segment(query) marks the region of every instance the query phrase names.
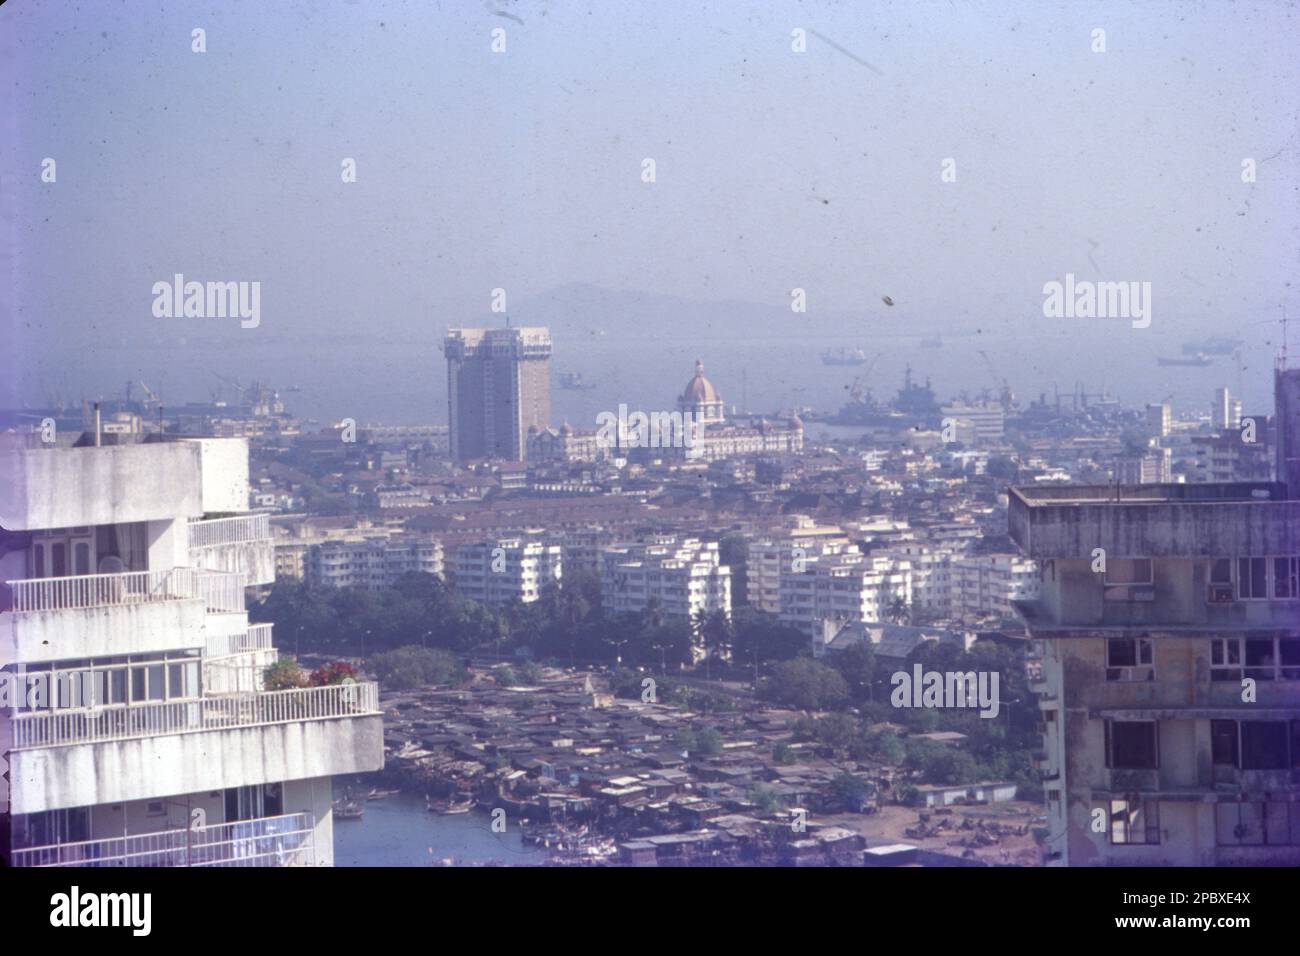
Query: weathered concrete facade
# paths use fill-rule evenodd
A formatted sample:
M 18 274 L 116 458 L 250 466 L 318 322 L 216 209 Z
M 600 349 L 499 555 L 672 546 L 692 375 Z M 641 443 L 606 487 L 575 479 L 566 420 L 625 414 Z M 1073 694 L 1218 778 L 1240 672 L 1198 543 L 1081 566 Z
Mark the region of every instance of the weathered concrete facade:
M 1110 488 L 1071 487 L 1012 489 L 1009 519 L 1012 538 L 1042 565 L 1039 598 L 1018 605 L 1041 656 L 1030 675 L 1043 717 L 1044 749 L 1038 756 L 1047 794 L 1049 862 L 1071 865 L 1300 865 L 1300 502 L 1288 500 L 1281 485 L 1171 485 Z

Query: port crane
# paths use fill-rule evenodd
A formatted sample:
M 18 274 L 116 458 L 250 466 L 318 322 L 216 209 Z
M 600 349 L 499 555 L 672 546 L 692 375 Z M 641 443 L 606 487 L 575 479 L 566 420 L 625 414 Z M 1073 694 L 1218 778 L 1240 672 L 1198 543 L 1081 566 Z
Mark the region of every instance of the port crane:
M 999 401 L 1005 411 L 1010 411 L 1015 402 L 1015 398 L 1008 381 L 1005 377 L 999 375 L 991 359 L 983 349 L 979 349 L 978 353 L 985 363 L 993 379 L 1000 387 Z
M 884 352 L 878 352 L 870 361 L 863 372 L 855 376 L 849 391 L 850 399 L 856 403 L 862 403 L 869 392 L 865 387 L 865 381 Z

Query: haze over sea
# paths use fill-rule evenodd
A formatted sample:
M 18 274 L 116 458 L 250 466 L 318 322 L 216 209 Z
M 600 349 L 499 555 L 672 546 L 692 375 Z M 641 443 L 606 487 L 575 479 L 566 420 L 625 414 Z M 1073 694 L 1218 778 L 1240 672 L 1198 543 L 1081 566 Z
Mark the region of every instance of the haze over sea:
M 699 357 L 727 402 L 740 404 L 744 369 L 751 409 L 838 408 L 859 369 L 822 367 L 820 352 L 841 345 L 885 352 L 869 378 L 878 398 L 893 394 L 909 361 L 943 398 L 1009 383 L 1025 399 L 1084 381 L 1088 391 L 1206 410 L 1216 384 L 1244 391 L 1247 411 L 1268 409 L 1273 346 L 1283 306 L 1300 318 L 1294 275 L 1300 140 L 1292 113 L 1260 102 L 1259 91 L 1300 89 L 1295 6 L 1264 1 L 1186 6 L 1170 17 L 1168 4 L 828 3 L 565 4 L 519 0 L 504 17 L 491 3 L 267 4 L 255 16 L 222 4 L 201 11 L 207 52 L 191 52 L 191 7 L 130 0 L 120 4 L 4 4 L 0 64 L 15 109 L 0 122 L 0 198 L 13 219 L 12 281 L 0 285 L 0 407 L 121 394 L 125 381 L 143 379 L 170 404 L 209 399 L 219 377 L 303 387 L 285 397 L 308 417 L 413 422 L 445 420 L 445 371 L 437 346 L 447 327 L 503 323 L 488 307 L 493 289 L 506 289 L 512 323 L 552 327 L 557 371 L 581 371 L 598 389 L 554 394 L 554 419 L 591 424 L 598 409 L 670 407 Z M 1125 319 L 1045 319 L 1042 287 L 1069 274 L 1088 281 L 1152 283 L 1152 327 L 1133 330 Z M 237 320 L 155 319 L 151 288 L 179 273 L 199 282 L 260 282 L 260 327 L 242 330 Z M 1246 340 L 1241 377 L 1229 356 L 1206 368 L 1158 368 L 1155 358 L 1212 335 Z M 791 312 L 791 289 L 807 291 L 807 314 Z M 57 160 L 57 181 L 41 181 L 42 158 Z M 493 53 L 492 30 L 505 29 L 509 48 Z M 943 349 L 921 349 L 920 339 L 939 334 Z
M 1246 414 L 1271 408 L 1271 374 L 1276 328 L 1259 320 L 1216 333 L 1243 338 L 1240 371 L 1233 355 L 1214 356 L 1208 367 L 1160 367 L 1157 356 L 1182 356 L 1182 343 L 1201 336 L 1179 331 L 1182 322 L 1161 314 L 1158 298 L 1151 329 L 1134 329 L 1123 319 L 1050 319 L 1032 311 L 1042 300 L 1030 299 L 1021 318 L 956 319 L 916 314 L 906 299 L 889 308 L 877 300 L 858 316 L 798 315 L 774 305 L 684 302 L 661 296 L 632 296 L 568 286 L 552 296 L 517 309 L 515 324 L 548 324 L 553 331 L 552 421 L 594 428 L 597 413 L 627 403 L 631 409 L 672 409 L 698 358 L 727 403 L 766 415 L 804 405 L 832 413 L 846 401 L 850 385 L 880 353 L 864 382 L 881 401 L 894 395 L 909 364 L 919 382 L 929 377 L 939 399 L 999 391 L 994 375 L 1007 378 L 1022 404 L 1059 389 L 1066 401 L 1080 381 L 1091 394 L 1107 390 L 1127 404 L 1172 400 L 1176 412 L 1207 412 L 1214 388 L 1223 385 L 1245 398 Z M 161 393 L 166 405 L 235 397 L 235 389 L 222 380 L 259 381 L 279 388 L 291 412 L 326 423 L 349 416 L 362 423 L 447 422 L 446 368 L 439 344 L 450 325 L 502 325 L 503 317 L 484 310 L 480 316 L 429 325 L 422 333 L 400 337 L 367 329 L 354 335 L 320 335 L 308 354 L 295 337 L 276 334 L 273 311 L 258 330 L 240 330 L 236 320 L 151 319 L 158 334 L 145 341 L 75 346 L 72 362 L 43 368 L 44 395 L 29 395 L 29 401 L 120 395 L 126 381 L 142 380 Z M 839 347 L 864 349 L 869 364 L 853 367 L 824 366 L 820 354 Z M 577 371 L 594 389 L 572 392 L 559 388 L 560 372 Z M 942 348 L 923 347 L 923 338 L 941 338 Z

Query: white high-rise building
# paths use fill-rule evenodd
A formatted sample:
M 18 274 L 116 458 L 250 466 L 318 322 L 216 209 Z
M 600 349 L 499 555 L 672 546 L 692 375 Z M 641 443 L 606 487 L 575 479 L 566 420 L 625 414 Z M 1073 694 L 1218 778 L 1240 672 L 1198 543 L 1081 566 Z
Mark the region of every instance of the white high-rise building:
M 517 598 L 523 604 L 537 601 L 546 585 L 560 582 L 562 575 L 562 549 L 560 545 L 529 538 L 502 538 L 459 546 L 450 565 L 452 582 L 459 595 L 486 605 L 500 607 Z
M 911 567 L 908 561 L 890 557 L 862 555 L 855 545 L 842 551 L 813 557 L 783 569 L 780 581 L 780 620 L 816 638 L 822 634 L 824 621 L 841 622 L 858 621 L 875 622 L 888 620 L 895 607 L 909 607 L 912 600 Z
M 244 439 L 141 440 L 139 435 L 86 436 L 76 444 L 40 444 L 34 436 L 0 435 L 0 710 L 0 751 L 7 762 L 8 782 L 0 781 L 0 840 L 10 863 L 17 866 L 331 865 L 333 860 L 331 776 L 376 770 L 384 763 L 378 685 L 368 682 L 265 692 L 261 675 L 275 658 L 270 625 L 250 625 L 245 607 L 245 587 L 270 583 L 274 575 L 273 542 L 265 517 L 248 512 L 248 449 Z
M 948 565 L 949 613 L 954 618 L 972 618 L 991 614 L 1008 619 L 1016 617 L 1012 602 L 1037 599 L 1039 592 L 1040 580 L 1037 562 L 1017 555 L 995 554 L 963 554 L 953 556 Z
M 1147 436 L 1157 439 L 1162 439 L 1168 437 L 1172 429 L 1172 409 L 1168 402 L 1147 404 L 1146 409 Z
M 780 583 L 782 574 L 806 559 L 841 553 L 850 547 L 850 538 L 839 526 L 817 525 L 812 518 L 801 515 L 793 515 L 791 528 L 785 533 L 777 536 L 758 538 L 748 542 L 746 564 L 748 602 L 753 606 L 776 615 L 780 610 Z
M 729 616 L 731 611 L 730 568 L 721 564 L 717 542 L 702 542 L 693 538 L 678 539 L 672 536 L 661 536 L 645 542 L 607 547 L 602 553 L 602 600 L 606 610 L 613 613 L 635 613 L 646 609 L 652 600 L 657 600 L 665 616 L 692 619 L 699 613 L 723 612 Z
M 309 584 L 324 587 L 357 587 L 377 591 L 390 587 L 405 573 L 422 573 L 441 577 L 443 573 L 443 551 L 440 543 L 433 539 L 410 536 L 398 536 L 390 538 L 369 538 L 361 540 L 338 540 L 309 545 L 304 562 L 304 577 Z

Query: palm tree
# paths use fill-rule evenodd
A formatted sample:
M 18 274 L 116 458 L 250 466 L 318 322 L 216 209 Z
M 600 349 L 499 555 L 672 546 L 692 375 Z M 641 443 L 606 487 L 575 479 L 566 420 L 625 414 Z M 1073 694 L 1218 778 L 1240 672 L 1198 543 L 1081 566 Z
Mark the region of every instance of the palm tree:
M 706 667 L 706 679 L 711 679 L 711 660 L 716 649 L 720 657 L 730 645 L 734 636 L 732 623 L 726 612 L 719 609 L 712 612 L 700 609 L 695 612 L 692 622 L 695 630 L 704 647 Z
M 895 595 L 890 601 L 887 612 L 887 616 L 890 621 L 896 624 L 907 624 L 911 616 L 911 612 L 910 607 L 904 598 L 900 595 Z

